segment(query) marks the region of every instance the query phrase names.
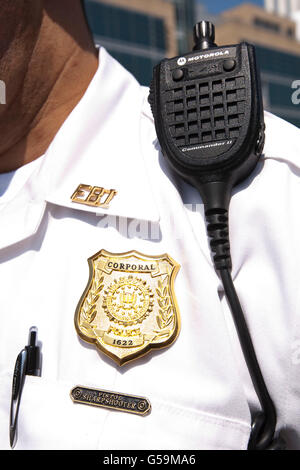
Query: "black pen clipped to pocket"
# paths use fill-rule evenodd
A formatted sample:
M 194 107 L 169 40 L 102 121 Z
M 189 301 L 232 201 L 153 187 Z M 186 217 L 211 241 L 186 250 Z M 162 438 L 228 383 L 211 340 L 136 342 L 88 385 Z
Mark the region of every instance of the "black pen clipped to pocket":
M 40 348 L 37 344 L 37 327 L 31 327 L 29 331 L 29 343 L 19 354 L 16 361 L 13 377 L 11 402 L 9 435 L 11 448 L 13 448 L 17 441 L 17 429 L 18 417 L 21 399 L 21 397 L 26 375 L 41 376 L 41 353 Z

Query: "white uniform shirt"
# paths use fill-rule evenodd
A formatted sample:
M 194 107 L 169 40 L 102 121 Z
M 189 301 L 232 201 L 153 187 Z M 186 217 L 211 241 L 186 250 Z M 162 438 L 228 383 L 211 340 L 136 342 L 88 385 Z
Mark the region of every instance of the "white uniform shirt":
M 250 409 L 260 409 L 243 358 L 221 284 L 211 261 L 201 200 L 197 192 L 172 174 L 159 151 L 146 90 L 102 48 L 100 52 L 100 66 L 84 96 L 60 129 L 45 155 L 31 166 L 21 184 L 7 197 L 0 198 L 0 424 L 0 448 L 9 448 L 9 413 L 13 370 L 17 355 L 26 343 L 29 327 L 37 326 L 43 354 L 42 377 L 26 376 L 19 416 L 17 449 L 247 449 L 251 423 Z M 234 282 L 241 301 L 264 377 L 278 414 L 278 429 L 285 429 L 290 448 L 300 448 L 300 311 L 299 276 L 300 254 L 299 244 L 300 158 L 299 130 L 266 112 L 266 139 L 265 154 L 251 177 L 235 189 L 230 208 L 230 231 Z M 174 284 L 181 317 L 181 330 L 175 344 L 121 367 L 78 337 L 74 327 L 75 309 L 88 281 L 89 271 L 87 259 L 102 249 L 115 253 L 136 250 L 150 256 L 167 253 L 182 266 Z M 148 397 L 152 406 L 152 412 L 145 417 L 73 403 L 69 395 L 71 388 L 78 385 Z M 108 209 L 90 207 L 71 202 L 70 197 L 80 183 L 118 190 Z

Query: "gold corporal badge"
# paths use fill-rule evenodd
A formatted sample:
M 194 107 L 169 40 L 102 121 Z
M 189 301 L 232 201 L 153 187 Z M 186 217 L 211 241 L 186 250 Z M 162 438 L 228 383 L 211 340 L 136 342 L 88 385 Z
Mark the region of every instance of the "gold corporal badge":
M 120 365 L 124 364 L 146 354 L 152 349 L 165 347 L 174 342 L 179 333 L 180 325 L 180 318 L 174 291 L 174 281 L 180 267 L 167 253 L 160 256 L 148 256 L 135 251 L 115 254 L 102 250 L 89 259 L 90 277 L 86 288 L 79 302 L 75 316 L 75 327 L 80 337 L 87 342 L 94 343 L 98 349 L 113 359 Z

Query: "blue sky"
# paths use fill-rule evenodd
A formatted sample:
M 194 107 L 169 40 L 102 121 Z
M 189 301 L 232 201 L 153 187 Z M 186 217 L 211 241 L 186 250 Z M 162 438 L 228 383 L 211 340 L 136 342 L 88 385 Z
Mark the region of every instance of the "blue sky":
M 250 3 L 255 4 L 261 6 L 263 6 L 264 2 L 264 0 L 249 0 L 248 2 L 239 0 L 198 0 L 199 2 L 205 5 L 208 11 L 209 12 L 215 14 L 220 13 L 221 11 L 229 9 L 234 7 L 243 3 Z

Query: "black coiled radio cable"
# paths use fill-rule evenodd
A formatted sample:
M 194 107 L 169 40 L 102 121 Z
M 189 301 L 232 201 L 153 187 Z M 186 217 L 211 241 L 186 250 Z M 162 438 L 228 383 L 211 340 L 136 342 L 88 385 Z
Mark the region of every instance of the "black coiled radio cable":
M 248 446 L 248 450 L 285 450 L 285 441 L 280 437 L 274 439 L 276 424 L 276 411 L 262 375 L 240 302 L 234 286 L 231 274 L 231 269 L 232 265 L 230 253 L 229 231 L 228 222 L 228 212 L 223 209 L 213 209 L 205 213 L 207 225 L 207 231 L 210 238 L 210 244 L 216 271 L 217 271 L 223 284 L 224 292 L 230 308 L 243 353 L 252 382 L 260 403 L 262 411 L 252 417 L 252 430 L 250 440 Z

